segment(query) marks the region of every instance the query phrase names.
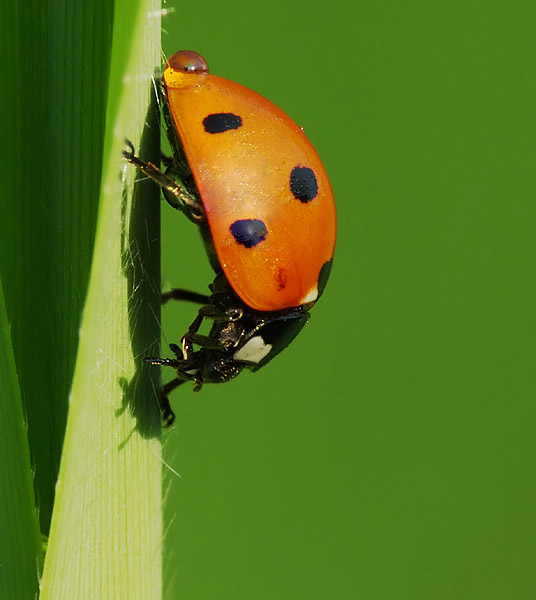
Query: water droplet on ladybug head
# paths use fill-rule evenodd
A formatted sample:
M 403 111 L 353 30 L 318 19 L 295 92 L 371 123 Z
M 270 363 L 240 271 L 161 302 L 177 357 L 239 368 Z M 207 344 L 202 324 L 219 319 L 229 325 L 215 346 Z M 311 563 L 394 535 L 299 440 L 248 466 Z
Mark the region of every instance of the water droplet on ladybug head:
M 169 68 L 175 71 L 179 71 L 185 74 L 201 74 L 209 72 L 208 65 L 204 58 L 199 54 L 193 51 L 183 50 L 175 53 L 169 58 L 166 65 L 166 69 Z
M 203 85 L 209 73 L 208 65 L 204 58 L 196 52 L 184 50 L 174 53 L 168 60 L 164 72 L 164 84 L 167 89 L 180 89 Z

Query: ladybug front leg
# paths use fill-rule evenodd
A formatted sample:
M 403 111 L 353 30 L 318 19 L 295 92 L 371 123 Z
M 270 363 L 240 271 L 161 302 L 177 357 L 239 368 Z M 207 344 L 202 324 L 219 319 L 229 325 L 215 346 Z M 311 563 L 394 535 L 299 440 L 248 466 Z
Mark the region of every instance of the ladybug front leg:
M 171 408 L 168 395 L 179 386 L 186 382 L 186 380 L 177 377 L 167 383 L 161 388 L 159 398 L 159 406 L 164 427 L 169 427 L 175 422 L 175 414 Z
M 175 159 L 171 156 L 169 156 L 161 152 L 161 162 L 168 168 L 173 168 L 175 161 Z
M 171 380 L 160 388 L 159 395 L 159 407 L 164 427 L 168 427 L 172 425 L 175 419 L 175 415 L 170 405 L 168 395 L 179 386 L 193 378 L 184 374 L 184 377 L 179 376 Z M 162 366 L 169 366 L 175 369 L 180 374 L 183 366 L 178 360 L 172 359 L 152 357 L 148 357 L 143 360 L 150 364 Z M 180 348 L 174 344 L 170 344 L 170 349 L 176 354 L 180 352 Z M 194 377 L 194 382 L 198 383 Z
M 163 305 L 170 299 L 178 301 L 186 301 L 195 303 L 200 304 L 207 304 L 211 298 L 208 295 L 199 293 L 184 289 L 180 288 L 175 288 L 165 292 L 163 292 L 161 296 Z
M 153 164 L 149 162 L 145 162 L 135 155 L 134 147 L 130 141 L 126 140 L 128 150 L 123 150 L 123 158 L 127 161 L 132 164 L 148 177 L 154 181 L 162 188 L 164 197 L 169 204 L 174 208 L 181 211 L 193 221 L 198 223 L 204 221 L 206 217 L 202 204 L 179 183 L 170 177 Z

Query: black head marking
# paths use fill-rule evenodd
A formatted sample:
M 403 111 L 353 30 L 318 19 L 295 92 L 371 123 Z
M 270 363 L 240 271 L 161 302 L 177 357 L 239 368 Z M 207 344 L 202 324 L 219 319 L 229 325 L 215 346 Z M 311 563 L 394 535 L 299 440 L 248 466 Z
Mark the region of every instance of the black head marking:
M 320 271 L 318 279 L 318 286 L 317 284 L 318 292 L 318 298 L 321 296 L 327 283 L 331 270 L 333 262 L 333 257 L 323 265 Z
M 292 169 L 290 176 L 290 189 L 294 197 L 304 203 L 306 203 L 312 200 L 317 196 L 318 190 L 318 183 L 314 171 L 308 167 L 303 167 L 297 166 Z
M 264 240 L 267 234 L 267 229 L 265 224 L 262 220 L 254 219 L 244 219 L 233 222 L 230 227 L 231 233 L 236 241 L 247 248 L 252 248 Z
M 203 121 L 203 125 L 207 133 L 214 134 L 220 133 L 238 128 L 242 126 L 242 121 L 241 117 L 232 113 L 215 113 L 207 116 Z

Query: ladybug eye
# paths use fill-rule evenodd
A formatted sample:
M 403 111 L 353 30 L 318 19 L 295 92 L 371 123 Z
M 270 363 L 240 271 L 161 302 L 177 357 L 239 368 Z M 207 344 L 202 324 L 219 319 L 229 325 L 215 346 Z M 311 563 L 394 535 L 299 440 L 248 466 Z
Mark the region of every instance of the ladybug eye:
M 196 74 L 209 73 L 208 65 L 204 58 L 199 54 L 193 51 L 184 50 L 177 52 L 170 57 L 167 62 L 166 67 L 175 71 L 179 71 L 185 74 Z

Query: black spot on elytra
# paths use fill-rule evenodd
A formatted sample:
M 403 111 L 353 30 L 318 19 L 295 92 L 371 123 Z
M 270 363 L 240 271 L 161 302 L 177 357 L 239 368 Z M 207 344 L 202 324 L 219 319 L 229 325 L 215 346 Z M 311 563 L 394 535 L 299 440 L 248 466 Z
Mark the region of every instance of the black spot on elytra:
M 231 224 L 230 229 L 231 233 L 236 241 L 247 248 L 252 248 L 264 240 L 267 234 L 267 229 L 265 224 L 262 220 L 254 219 L 245 219 L 241 220 L 238 220 Z
M 320 271 L 318 279 L 318 286 L 317 284 L 318 292 L 318 299 L 321 296 L 328 281 L 332 266 L 333 262 L 333 257 L 323 265 Z
M 221 133 L 230 130 L 237 129 L 242 126 L 242 121 L 241 117 L 232 113 L 216 113 L 207 116 L 202 122 L 206 132 L 213 134 Z
M 317 196 L 318 190 L 318 183 L 314 171 L 307 167 L 296 166 L 292 169 L 290 177 L 290 189 L 294 197 L 304 203 L 306 203 L 312 200 Z

